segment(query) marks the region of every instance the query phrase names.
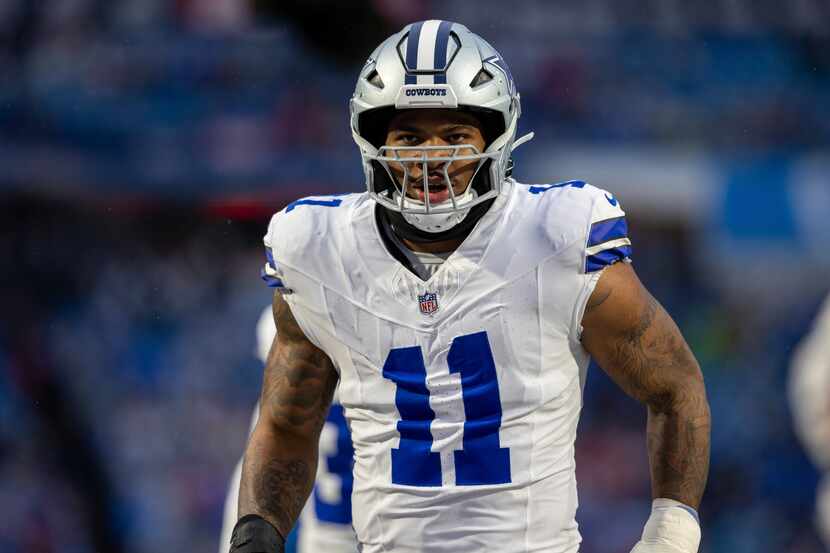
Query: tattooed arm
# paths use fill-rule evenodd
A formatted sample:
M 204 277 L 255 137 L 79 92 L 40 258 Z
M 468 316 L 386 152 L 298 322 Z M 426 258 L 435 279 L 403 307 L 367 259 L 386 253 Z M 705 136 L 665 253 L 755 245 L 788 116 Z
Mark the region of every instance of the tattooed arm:
M 273 302 L 273 311 L 278 331 L 267 360 L 260 401 L 260 416 L 247 445 L 244 460 L 239 498 L 239 515 L 258 515 L 272 524 L 283 537 L 287 536 L 298 517 L 313 486 L 318 455 L 318 441 L 338 378 L 330 359 L 306 338 L 281 295 L 276 293 Z
M 583 321 L 583 345 L 596 361 L 624 391 L 648 407 L 647 437 L 653 497 L 674 500 L 697 509 L 705 488 L 709 466 L 710 416 L 702 374 L 692 353 L 672 319 L 643 286 L 629 264 L 617 263 L 604 271 L 587 306 Z

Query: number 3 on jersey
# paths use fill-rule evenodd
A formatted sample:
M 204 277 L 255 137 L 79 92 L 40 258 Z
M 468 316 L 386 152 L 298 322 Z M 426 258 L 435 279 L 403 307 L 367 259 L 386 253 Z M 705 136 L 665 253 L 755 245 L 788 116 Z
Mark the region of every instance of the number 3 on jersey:
M 502 416 L 502 410 L 495 365 L 486 331 L 454 338 L 449 351 L 447 361 L 450 373 L 460 375 L 465 417 L 463 432 L 463 449 L 453 451 L 457 486 L 511 483 L 509 448 L 500 447 L 499 438 Z M 397 386 L 395 401 L 401 418 L 397 425 L 400 436 L 400 447 L 392 450 L 392 483 L 419 486 L 442 486 L 440 453 L 431 451 L 433 441 L 430 426 L 436 415 L 429 405 L 429 392 L 426 386 L 426 369 L 421 348 L 413 346 L 391 350 L 383 366 L 383 376 L 393 381 Z

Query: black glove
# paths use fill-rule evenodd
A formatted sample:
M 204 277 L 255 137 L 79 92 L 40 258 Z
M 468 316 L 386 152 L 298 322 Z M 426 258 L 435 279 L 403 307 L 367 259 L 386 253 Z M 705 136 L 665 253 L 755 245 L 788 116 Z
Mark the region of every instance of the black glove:
M 259 515 L 249 514 L 238 520 L 232 532 L 230 553 L 285 553 L 285 541 L 275 527 Z

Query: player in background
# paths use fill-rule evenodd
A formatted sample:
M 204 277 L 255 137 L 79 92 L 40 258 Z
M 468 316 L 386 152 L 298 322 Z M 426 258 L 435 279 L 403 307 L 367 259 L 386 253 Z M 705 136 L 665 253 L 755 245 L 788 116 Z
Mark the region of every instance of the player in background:
M 647 441 L 654 502 L 635 553 L 697 553 L 701 536 L 697 513 L 708 475 L 710 418 L 703 379 L 698 365 L 672 319 L 641 284 L 631 265 L 631 243 L 619 199 L 580 180 L 530 187 L 511 178 L 511 150 L 530 137 L 515 138 L 521 103 L 506 62 L 487 42 L 458 23 L 432 20 L 409 25 L 376 48 L 361 71 L 351 103 L 351 128 L 363 161 L 367 191 L 359 194 L 303 198 L 274 215 L 265 238 L 267 261 L 263 277 L 275 289 L 274 310 L 279 332 L 265 368 L 261 413 L 245 454 L 232 553 L 279 553 L 313 486 L 319 433 L 336 387 L 345 411 L 355 447 L 353 521 L 362 553 L 575 553 L 579 547 L 574 447 L 586 370 L 592 356 L 624 391 L 648 407 Z
M 320 454 L 315 489 L 302 513 L 300 522 L 295 530 L 296 540 L 296 553 L 356 553 L 357 547 L 351 519 L 352 461 L 353 449 L 341 406 L 334 400 L 320 436 Z M 224 508 L 219 553 L 229 553 L 232 530 L 238 518 L 237 510 L 242 463 L 241 457 L 231 477 Z M 263 363 L 267 363 L 269 351 L 276 336 L 276 329 L 272 309 L 270 305 L 263 310 L 256 327 L 257 347 L 257 356 Z M 252 432 L 258 419 L 259 409 L 258 403 L 254 410 L 250 427 Z
M 828 548 L 830 548 L 830 297 L 828 297 L 814 324 L 812 331 L 802 342 L 797 349 L 793 358 L 790 375 L 790 399 L 796 430 L 816 466 L 825 472 L 817 494 L 817 504 L 816 521 L 818 529 Z

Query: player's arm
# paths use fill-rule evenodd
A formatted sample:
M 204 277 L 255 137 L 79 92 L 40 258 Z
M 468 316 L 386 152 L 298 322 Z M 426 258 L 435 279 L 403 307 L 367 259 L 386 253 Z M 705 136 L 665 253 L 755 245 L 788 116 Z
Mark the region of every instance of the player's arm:
M 652 515 L 636 551 L 697 552 L 700 536 L 696 510 L 702 498 L 708 474 L 710 439 L 710 415 L 702 373 L 691 351 L 673 320 L 644 287 L 629 264 L 620 262 L 604 270 L 587 305 L 582 321 L 583 328 L 582 343 L 595 360 L 624 391 L 648 407 L 647 439 L 654 504 Z M 663 535 L 677 530 L 677 535 Z
M 281 295 L 277 292 L 274 296 L 273 310 L 278 333 L 267 360 L 260 400 L 260 416 L 247 445 L 242 472 L 238 511 L 241 517 L 232 536 L 232 553 L 270 553 L 283 550 L 281 543 L 297 519 L 313 486 L 318 455 L 318 441 L 338 378 L 330 359 L 306 338 Z

